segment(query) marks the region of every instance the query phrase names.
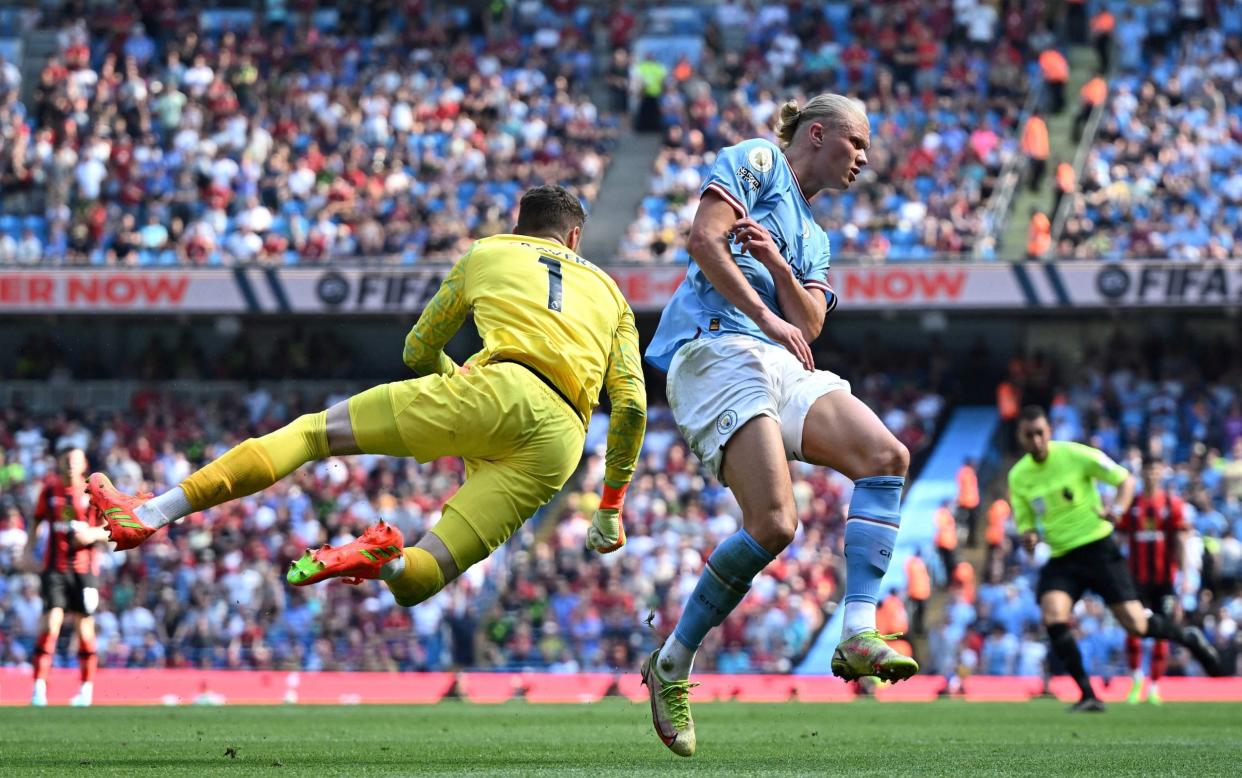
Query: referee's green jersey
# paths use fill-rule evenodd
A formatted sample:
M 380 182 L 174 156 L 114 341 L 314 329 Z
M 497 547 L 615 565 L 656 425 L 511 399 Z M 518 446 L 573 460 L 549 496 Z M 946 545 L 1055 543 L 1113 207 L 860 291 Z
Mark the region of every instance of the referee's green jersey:
M 1009 472 L 1008 481 L 1014 519 L 1019 532 L 1041 530 L 1051 549 L 1052 557 L 1058 557 L 1076 548 L 1108 536 L 1113 532 L 1113 524 L 1100 516 L 1102 501 L 1095 481 L 1103 481 L 1113 486 L 1120 486 L 1129 475 L 1128 471 L 1099 450 L 1075 442 L 1050 441 L 1047 459 L 1038 463 L 1029 453 L 1021 458 Z

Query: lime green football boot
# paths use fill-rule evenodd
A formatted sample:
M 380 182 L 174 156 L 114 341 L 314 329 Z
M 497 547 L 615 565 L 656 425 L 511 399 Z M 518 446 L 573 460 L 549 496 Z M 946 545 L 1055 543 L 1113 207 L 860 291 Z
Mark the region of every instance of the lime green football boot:
M 658 648 L 643 663 L 640 671 L 643 685 L 647 686 L 650 700 L 653 726 L 661 741 L 678 756 L 689 757 L 695 753 L 697 745 L 696 734 L 689 704 L 689 690 L 698 685 L 684 680 L 666 680 L 658 673 L 657 662 L 660 652 Z
M 889 682 L 895 682 L 909 678 L 918 672 L 919 667 L 916 661 L 893 650 L 885 641 L 900 638 L 900 634 L 882 635 L 872 628 L 856 634 L 840 643 L 835 650 L 831 663 L 832 674 L 849 682 L 865 676 L 873 676 Z
M 1126 698 L 1126 704 L 1132 705 L 1139 704 L 1143 699 L 1143 694 L 1145 682 L 1142 678 L 1135 678 L 1132 683 L 1132 686 Z

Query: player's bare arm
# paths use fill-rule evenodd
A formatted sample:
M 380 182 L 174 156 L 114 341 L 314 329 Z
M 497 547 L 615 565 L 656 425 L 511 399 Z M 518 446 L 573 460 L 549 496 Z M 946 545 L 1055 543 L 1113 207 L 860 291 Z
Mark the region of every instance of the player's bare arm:
M 795 275 L 788 261 L 781 254 L 767 229 L 752 218 L 747 217 L 734 222 L 731 232 L 733 241 L 762 264 L 772 275 L 780 308 L 788 321 L 798 327 L 807 342 L 813 342 L 821 333 L 827 310 L 827 299 L 823 291 L 804 288 Z
M 1101 511 L 1101 517 L 1116 523 L 1124 516 L 1133 503 L 1136 489 L 1136 480 L 1132 474 L 1125 479 L 1118 488 L 1110 508 Z
M 758 293 L 747 281 L 735 262 L 730 251 L 729 234 L 738 214 L 732 206 L 711 189 L 704 193 L 687 242 L 687 249 L 714 288 L 754 322 L 765 335 L 794 354 L 807 370 L 814 370 L 814 363 L 808 342 L 801 329 L 773 313 L 764 303 Z

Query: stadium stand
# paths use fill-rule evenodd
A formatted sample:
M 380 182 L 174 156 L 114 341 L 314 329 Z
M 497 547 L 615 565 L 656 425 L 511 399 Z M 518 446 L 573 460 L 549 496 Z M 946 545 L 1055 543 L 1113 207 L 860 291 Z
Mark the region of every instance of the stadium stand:
M 1097 135 L 1087 157 L 1080 188 L 1057 244 L 1057 256 L 1089 259 L 1165 257 L 1181 260 L 1220 260 L 1241 257 L 1242 160 L 1242 110 L 1237 77 L 1242 56 L 1242 9 L 1235 2 L 1216 4 L 1220 25 L 1182 37 L 1167 36 L 1156 24 L 1161 19 L 1140 6 L 1126 10 L 1121 26 L 1128 38 L 1120 68 L 1110 79 L 1110 97 Z
M 983 213 L 998 174 L 1018 149 L 1017 130 L 1034 51 L 1026 34 L 1039 12 L 1036 5 L 1017 7 L 1000 27 L 990 6 L 965 5 L 956 19 L 949 3 L 835 3 L 767 5 L 761 11 L 730 3 L 708 18 L 707 46 L 698 69 L 674 70 L 662 104 L 666 144 L 656 162 L 650 191 L 619 249 L 620 259 L 631 262 L 686 262 L 684 243 L 697 205 L 700 183 L 711 168 L 717 149 L 756 136 L 772 137 L 771 125 L 781 102 L 789 96 L 831 91 L 864 96 L 874 139 L 863 190 L 818 197 L 812 204 L 820 224 L 829 232 L 834 255 L 872 262 L 950 257 L 972 251 L 983 233 Z
M 1190 564 L 1181 570 L 1176 615 L 1202 627 L 1232 668 L 1242 653 L 1237 624 L 1242 620 L 1242 401 L 1242 364 L 1228 341 L 1190 342 L 1179 347 L 1117 338 L 1101 350 L 1082 354 L 1080 374 L 1059 376 L 1046 374 L 1045 359 L 1018 360 L 1012 373 L 1032 399 L 1052 389 L 1050 418 L 1055 438 L 1081 441 L 1097 447 L 1137 473 L 1144 449 L 1158 455 L 1168 463 L 1162 486 L 1185 500 L 1195 535 L 1185 555 Z M 1042 676 L 1047 650 L 1033 593 L 1039 569 L 1048 554 L 1043 546 L 1033 556 L 1019 548 L 1012 523 L 1008 524 L 1003 563 L 980 571 L 978 588 L 951 581 L 949 602 L 929 639 L 930 670 L 956 681 L 972 674 Z M 1105 677 L 1126 676 L 1125 634 L 1098 599 L 1089 596 L 1077 606 L 1074 617 L 1088 671 Z M 1199 675 L 1199 667 L 1181 650 L 1173 652 L 1170 675 Z
M 6 206 L 0 220 L 0 264 L 189 265 L 318 263 L 377 255 L 401 263 L 458 257 L 472 238 L 509 229 L 519 193 L 533 183 L 558 182 L 592 201 L 606 166 L 617 123 L 595 107 L 583 85 L 595 66 L 584 32 L 592 28 L 595 6 L 525 3 L 479 16 L 447 3 L 402 3 L 375 10 L 368 5 L 265 20 L 246 10 L 213 11 L 166 2 L 121 2 L 115 11 L 65 18 L 57 26 L 58 53 L 46 63 L 26 104 L 0 63 L 0 183 Z
M 378 456 L 331 460 L 307 468 L 265 492 L 191 517 L 138 550 L 102 555 L 103 605 L 98 616 L 101 666 L 290 669 L 434 670 L 452 667 L 608 671 L 629 667 L 654 637 L 642 619 L 660 601 L 656 630 L 670 627 L 716 541 L 734 531 L 739 514 L 729 493 L 702 472 L 677 433 L 667 408 L 655 407 L 640 468 L 627 501 L 627 547 L 625 553 L 601 558 L 582 549 L 592 496 L 598 491 L 607 416 L 597 413 L 587 443 L 586 465 L 552 519 L 523 529 L 504 552 L 479 565 L 439 596 L 415 609 L 400 609 L 382 586 L 286 587 L 282 571 L 305 547 L 338 542 L 382 516 L 415 538 L 429 526 L 463 477 L 460 461 L 443 459 L 426 465 Z M 18 569 L 33 500 L 54 452 L 69 446 L 83 446 L 122 488 L 162 491 L 249 434 L 267 432 L 306 410 L 324 407 L 339 398 L 317 394 L 272 392 L 260 385 L 248 393 L 186 394 L 167 386 L 136 390 L 120 412 L 64 410 L 42 415 L 10 403 L 0 418 L 0 665 L 28 661 L 42 604 L 36 577 Z M 796 490 L 804 524 L 797 540 L 756 586 L 743 608 L 705 648 L 699 666 L 723 672 L 786 672 L 805 649 L 839 595 L 841 536 L 849 482 L 827 471 L 796 465 Z M 874 355 L 855 375 L 855 387 L 917 455 L 934 435 L 946 402 L 931 358 L 883 371 Z M 140 362 L 166 365 L 157 348 Z
M 307 547 L 339 542 L 382 516 L 414 536 L 425 531 L 464 476 L 459 460 L 443 460 L 426 464 L 377 456 L 321 462 L 262 494 L 189 517 L 166 536 L 133 552 L 101 553 L 102 607 L 96 618 L 103 667 L 161 667 L 408 670 L 474 665 L 475 609 L 492 587 L 494 558 L 475 567 L 432 602 L 411 610 L 397 607 L 386 590 L 337 586 L 305 590 L 285 586 L 283 569 Z M 244 437 L 246 430 L 267 431 L 307 410 L 321 408 L 332 397 L 278 398 L 261 389 L 239 396 L 227 392 L 215 400 L 189 399 L 167 389 L 136 391 L 124 412 L 40 415 L 7 407 L 0 422 L 2 527 L 0 537 L 4 573 L 0 581 L 0 664 L 28 661 L 41 608 L 37 578 L 18 569 L 31 508 L 53 452 L 80 445 L 125 488 L 163 490 Z

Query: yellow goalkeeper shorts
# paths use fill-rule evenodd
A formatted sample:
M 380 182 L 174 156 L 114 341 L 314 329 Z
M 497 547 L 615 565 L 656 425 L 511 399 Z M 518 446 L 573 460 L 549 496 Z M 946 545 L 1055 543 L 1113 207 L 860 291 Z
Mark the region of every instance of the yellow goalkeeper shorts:
M 446 503 L 462 515 L 492 552 L 559 491 L 577 466 L 583 451 L 585 431 L 576 411 L 526 367 L 511 362 L 472 367 L 467 374 L 437 375 L 380 385 L 349 399 L 350 417 L 356 444 L 365 453 L 414 457 L 422 463 L 446 456 L 461 456 L 466 462 L 466 482 Z

